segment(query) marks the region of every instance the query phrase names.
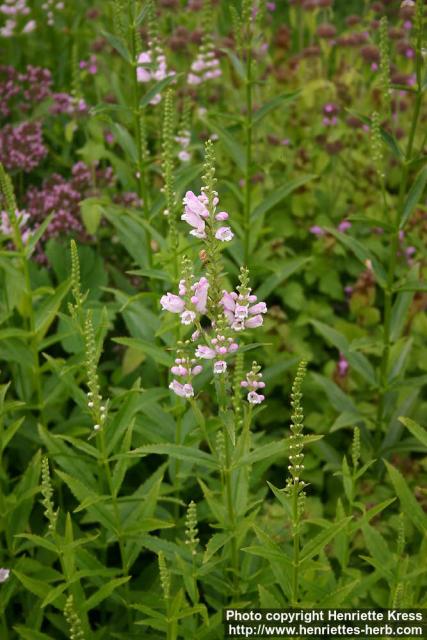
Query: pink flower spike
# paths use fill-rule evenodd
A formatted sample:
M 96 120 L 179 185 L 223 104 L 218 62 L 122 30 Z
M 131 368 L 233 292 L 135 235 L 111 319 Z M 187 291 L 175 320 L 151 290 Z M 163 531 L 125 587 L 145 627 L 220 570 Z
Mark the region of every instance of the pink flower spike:
M 234 352 L 238 350 L 239 346 L 237 343 L 233 342 L 229 345 L 228 350 L 230 353 Z
M 229 214 L 225 212 L 220 212 L 214 216 L 217 221 L 224 221 L 228 219 L 229 218 Z
M 181 313 L 184 311 L 185 303 L 180 297 L 174 294 L 168 293 L 160 298 L 160 302 L 162 309 L 174 313 Z

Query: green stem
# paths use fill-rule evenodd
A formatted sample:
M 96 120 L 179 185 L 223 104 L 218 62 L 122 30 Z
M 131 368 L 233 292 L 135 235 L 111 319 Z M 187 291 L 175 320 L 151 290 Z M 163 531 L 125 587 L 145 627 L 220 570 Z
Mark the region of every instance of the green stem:
M 406 150 L 405 159 L 399 191 L 396 220 L 393 221 L 393 227 L 389 239 L 390 249 L 386 288 L 384 294 L 384 314 L 383 347 L 379 375 L 380 388 L 376 420 L 376 450 L 380 447 L 385 415 L 385 398 L 387 391 L 387 382 L 391 344 L 391 324 L 394 294 L 393 289 L 396 275 L 397 255 L 399 244 L 399 224 L 403 208 L 408 185 L 409 167 L 412 158 L 415 136 L 421 108 L 422 100 L 421 75 L 417 72 L 419 79 L 413 117 Z
M 298 485 L 294 485 L 293 489 L 292 498 L 293 533 L 293 557 L 292 580 L 292 606 L 296 607 L 298 602 L 299 580 L 299 566 L 300 544 L 300 529 L 298 503 Z
M 236 516 L 234 506 L 232 487 L 231 466 L 231 462 L 230 437 L 226 428 L 224 428 L 225 444 L 225 461 L 226 465 L 224 471 L 224 478 L 226 495 L 227 509 L 230 529 L 232 534 L 231 543 L 231 559 L 233 574 L 233 578 L 232 576 L 234 594 L 236 597 L 238 589 L 239 561 L 236 534 Z
M 146 169 L 143 146 L 143 118 L 140 106 L 140 88 L 138 80 L 137 70 L 138 38 L 137 27 L 131 6 L 130 7 L 130 36 L 131 62 L 133 73 L 133 102 L 134 124 L 137 152 L 137 176 L 138 194 L 143 203 L 144 218 L 148 223 L 149 217 L 150 206 L 149 199 L 149 191 L 147 182 Z M 149 230 L 145 229 L 147 240 L 147 251 L 146 251 L 149 267 L 153 266 L 152 265 L 151 235 Z
M 105 427 L 101 427 L 97 435 L 98 435 L 99 450 L 101 454 L 101 458 L 100 462 L 105 471 L 105 476 L 107 480 L 108 486 L 110 492 L 116 526 L 116 532 L 119 548 L 122 566 L 122 572 L 125 577 L 129 576 L 129 571 L 122 534 L 121 523 L 121 519 L 117 501 L 117 493 L 114 488 L 112 475 L 108 458 L 105 439 Z M 131 610 L 129 606 L 126 608 L 128 625 L 130 630 L 132 623 Z M 127 602 L 131 603 L 129 583 L 128 581 L 125 585 L 126 597 Z
M 253 113 L 252 98 L 252 46 L 251 39 L 247 48 L 246 57 L 246 109 L 245 130 L 246 138 L 245 145 L 246 149 L 245 170 L 245 189 L 244 212 L 244 264 L 247 265 L 250 251 L 250 226 L 251 204 L 251 189 L 252 185 L 251 180 L 252 150 L 252 129 L 253 125 L 252 118 Z

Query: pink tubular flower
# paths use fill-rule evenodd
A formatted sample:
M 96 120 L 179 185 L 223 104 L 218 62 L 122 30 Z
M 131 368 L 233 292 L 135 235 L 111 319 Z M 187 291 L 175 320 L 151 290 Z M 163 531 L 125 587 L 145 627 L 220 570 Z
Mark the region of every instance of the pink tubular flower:
M 201 239 L 206 237 L 205 228 L 205 218 L 209 217 L 209 213 L 205 205 L 201 200 L 202 196 L 197 197 L 192 191 L 188 191 L 185 195 L 183 202 L 185 206 L 185 212 L 182 214 L 181 219 L 187 222 L 193 228 L 190 234 Z
M 215 238 L 223 242 L 227 242 L 231 241 L 234 236 L 234 235 L 229 227 L 223 226 L 225 227 L 221 227 L 216 231 L 215 236 Z
M 220 374 L 224 373 L 227 369 L 227 364 L 225 361 L 221 360 L 214 362 L 214 369 L 213 367 L 214 374 Z
M 265 395 L 259 394 L 255 391 L 252 391 L 248 393 L 247 398 L 249 403 L 252 404 L 260 404 L 265 399 Z
M 184 398 L 189 398 L 194 396 L 194 390 L 192 385 L 188 383 L 182 384 L 175 380 L 170 383 L 169 388 L 177 395 Z
M 337 367 L 338 375 L 341 377 L 345 377 L 347 374 L 349 367 L 349 363 L 342 353 L 340 353 L 339 362 L 338 360 Z
M 338 230 L 339 231 L 344 233 L 345 232 L 352 227 L 352 226 L 351 222 L 347 220 L 344 220 L 340 222 L 337 228 Z
M 326 231 L 321 227 L 317 225 L 313 225 L 315 226 L 310 227 L 309 231 L 313 234 L 318 236 L 322 236 L 326 235 Z
M 216 353 L 215 349 L 213 349 L 207 346 L 201 345 L 199 345 L 196 350 L 196 354 L 195 352 L 196 357 L 204 359 L 211 359 L 215 358 L 217 354 Z
M 9 578 L 10 574 L 10 569 L 0 568 L 0 583 L 2 583 L 6 582 Z
M 166 310 L 172 313 L 183 313 L 185 306 L 185 302 L 178 296 L 174 294 L 168 292 L 167 294 L 162 296 L 160 300 L 161 305 L 163 310 Z
M 207 298 L 209 286 L 208 280 L 204 277 L 203 277 L 192 286 L 193 294 L 191 298 L 191 302 L 195 305 L 196 310 L 200 313 L 206 313 Z
M 182 324 L 187 325 L 189 325 L 193 323 L 196 317 L 196 313 L 193 311 L 185 309 L 180 315 Z

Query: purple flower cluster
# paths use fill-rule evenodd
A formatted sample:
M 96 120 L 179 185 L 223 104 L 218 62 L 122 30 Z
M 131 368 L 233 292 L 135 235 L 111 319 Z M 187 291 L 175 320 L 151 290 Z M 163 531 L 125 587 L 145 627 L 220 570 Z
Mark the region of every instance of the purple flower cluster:
M 0 68 L 0 114 L 6 117 L 10 116 L 12 109 L 16 104 L 21 112 L 28 112 L 51 94 L 52 79 L 51 72 L 45 68 L 28 65 L 25 72 L 20 73 L 13 67 L 9 65 L 2 65 Z
M 87 113 L 89 108 L 85 101 L 63 92 L 52 93 L 53 103 L 50 108 L 50 112 L 55 115 L 64 114 L 75 116 Z
M 327 230 L 322 227 L 318 225 L 313 225 L 309 230 L 313 235 L 320 236 L 325 236 L 328 234 Z M 353 226 L 349 220 L 343 219 L 338 225 L 336 229 L 342 233 L 344 233 L 349 230 Z
M 21 170 L 19 171 L 29 172 L 36 168 L 47 155 L 47 149 L 43 143 L 42 130 L 42 126 L 40 122 L 24 122 L 15 126 L 8 124 L 0 130 L 0 161 L 8 171 Z
M 33 186 L 28 189 L 26 196 L 26 210 L 30 213 L 32 223 L 36 226 L 40 224 L 52 213 L 53 217 L 46 230 L 44 238 L 56 237 L 65 234 L 75 233 L 79 235 L 84 235 L 84 230 L 80 218 L 80 202 L 94 193 L 94 177 L 98 186 L 102 184 L 107 185 L 112 184 L 113 176 L 111 167 L 94 169 L 82 162 L 77 162 L 72 169 L 72 177 L 68 180 L 58 174 L 54 174 L 48 179 L 44 181 L 42 187 L 38 188 Z

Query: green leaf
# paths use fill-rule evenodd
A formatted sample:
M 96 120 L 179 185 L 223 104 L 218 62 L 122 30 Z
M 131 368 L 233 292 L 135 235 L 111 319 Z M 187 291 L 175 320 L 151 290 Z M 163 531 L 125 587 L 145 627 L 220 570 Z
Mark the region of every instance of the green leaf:
M 105 584 L 97 591 L 87 600 L 83 604 L 82 608 L 84 612 L 89 611 L 93 609 L 112 594 L 117 588 L 126 583 L 131 579 L 131 576 L 125 576 L 127 577 L 116 578 L 111 580 Z
M 399 421 L 410 431 L 412 435 L 420 441 L 423 445 L 427 447 L 427 429 L 424 428 L 416 422 L 408 417 L 399 417 Z
M 231 49 L 225 48 L 221 49 L 221 51 L 225 52 L 229 58 L 232 64 L 235 71 L 240 79 L 244 82 L 246 81 L 246 71 L 243 63 L 242 62 Z
M 282 107 L 295 101 L 296 98 L 300 96 L 302 90 L 298 90 L 288 93 L 284 93 L 274 98 L 265 104 L 259 109 L 254 113 L 252 120 L 253 125 L 257 124 L 271 111 L 275 109 L 280 106 Z
M 344 529 L 351 520 L 351 517 L 347 517 L 340 521 L 335 523 L 329 524 L 327 528 L 308 541 L 304 546 L 301 552 L 300 560 L 300 564 L 302 564 L 320 553 L 324 548 L 338 533 Z
M 389 568 L 391 557 L 390 551 L 386 542 L 378 531 L 367 523 L 362 524 L 362 530 L 367 549 L 375 561 L 375 566 L 380 567 L 383 574 L 391 582 L 393 579 L 393 573 Z
M 173 444 L 155 444 L 151 445 L 145 445 L 133 450 L 128 454 L 123 454 L 126 455 L 144 457 L 151 454 L 165 455 L 190 463 L 199 465 L 214 470 L 218 468 L 218 464 L 212 455 L 200 450 L 188 446 Z
M 80 202 L 81 215 L 86 229 L 89 234 L 94 235 L 98 228 L 101 221 L 103 210 L 103 206 L 101 201 L 97 198 L 86 198 Z
M 274 190 L 258 205 L 255 208 L 251 213 L 251 220 L 253 221 L 264 215 L 279 203 L 291 193 L 303 185 L 317 177 L 316 175 L 306 175 L 299 178 L 286 182 Z
M 140 109 L 144 108 L 150 104 L 151 100 L 159 94 L 168 86 L 172 83 L 176 81 L 176 75 L 170 75 L 156 83 L 150 90 L 145 93 L 140 102 Z
M 44 599 L 40 606 L 43 608 L 52 603 L 66 590 L 68 586 L 66 582 L 63 583 L 58 585 L 49 591 L 49 592 Z
M 401 509 L 418 529 L 420 530 L 423 535 L 427 529 L 427 516 L 420 505 L 417 501 L 401 473 L 387 461 L 384 461 L 392 483 L 401 503 Z
M 15 535 L 15 538 L 23 538 L 33 543 L 37 547 L 42 547 L 56 554 L 58 553 L 58 549 L 54 543 L 40 536 L 33 534 L 27 534 L 19 534 Z
M 340 232 L 336 229 L 328 227 L 324 227 L 326 231 L 335 237 L 343 244 L 352 251 L 364 266 L 366 266 L 366 261 L 369 260 L 371 264 L 379 285 L 384 288 L 387 284 L 387 275 L 383 267 L 376 257 L 372 253 L 363 243 L 348 234 Z
M 403 229 L 410 217 L 414 209 L 418 203 L 424 191 L 427 181 L 427 165 L 419 172 L 407 196 L 402 212 L 399 229 Z
M 131 55 L 124 41 L 120 38 L 106 31 L 102 31 L 102 35 L 106 38 L 109 43 L 123 58 L 127 63 L 132 63 Z
M 231 134 L 228 130 L 215 123 L 209 121 L 209 126 L 219 137 L 221 143 L 223 144 L 229 155 L 234 161 L 238 168 L 243 172 L 245 169 L 245 152 L 243 147 Z
M 335 329 L 319 321 L 311 320 L 311 324 L 319 331 L 321 335 L 340 351 L 349 362 L 350 366 L 362 376 L 367 381 L 374 387 L 377 383 L 375 371 L 368 359 L 362 354 L 351 350 L 351 346 L 345 336 Z
M 207 563 L 214 555 L 218 551 L 228 543 L 231 538 L 231 534 L 221 533 L 215 533 L 209 540 L 206 546 L 206 549 L 203 558 L 203 564 Z
M 251 465 L 255 463 L 272 457 L 285 456 L 289 454 L 290 439 L 279 441 L 275 441 L 262 445 L 257 446 L 253 451 L 239 458 L 232 466 L 233 470 L 246 465 Z M 310 435 L 308 436 L 303 436 L 303 440 L 304 446 L 306 446 L 313 442 L 320 440 L 323 436 L 319 435 Z
M 314 379 L 318 385 L 322 387 L 328 397 L 330 402 L 337 411 L 342 412 L 351 413 L 360 419 L 361 415 L 357 407 L 348 395 L 345 394 L 333 381 L 326 377 L 314 372 L 309 373 Z
M 172 366 L 173 360 L 171 355 L 161 348 L 153 344 L 139 338 L 128 338 L 124 337 L 122 338 L 114 338 L 113 341 L 120 344 L 130 347 L 151 357 L 156 362 L 167 367 Z
M 60 285 L 56 290 L 54 295 L 49 297 L 46 301 L 44 301 L 40 307 L 36 309 L 35 316 L 35 330 L 38 340 L 42 339 L 55 319 L 62 302 L 69 290 L 71 284 L 69 279 Z
M 37 227 L 36 231 L 30 235 L 28 242 L 25 247 L 25 255 L 28 260 L 34 251 L 36 246 L 40 239 L 43 235 L 52 219 L 54 214 L 52 213 L 43 220 L 39 227 Z
M 32 628 L 25 627 L 20 625 L 13 627 L 14 629 L 19 635 L 23 640 L 54 640 L 51 636 L 44 633 L 38 631 Z
M 286 279 L 296 271 L 313 259 L 310 257 L 299 257 L 281 261 L 281 267 L 270 276 L 265 279 L 263 283 L 256 292 L 258 299 L 261 300 L 267 297 Z
M 138 154 L 136 146 L 134 140 L 127 129 L 123 126 L 116 122 L 112 122 L 110 126 L 118 142 L 127 156 L 136 164 L 138 160 Z

